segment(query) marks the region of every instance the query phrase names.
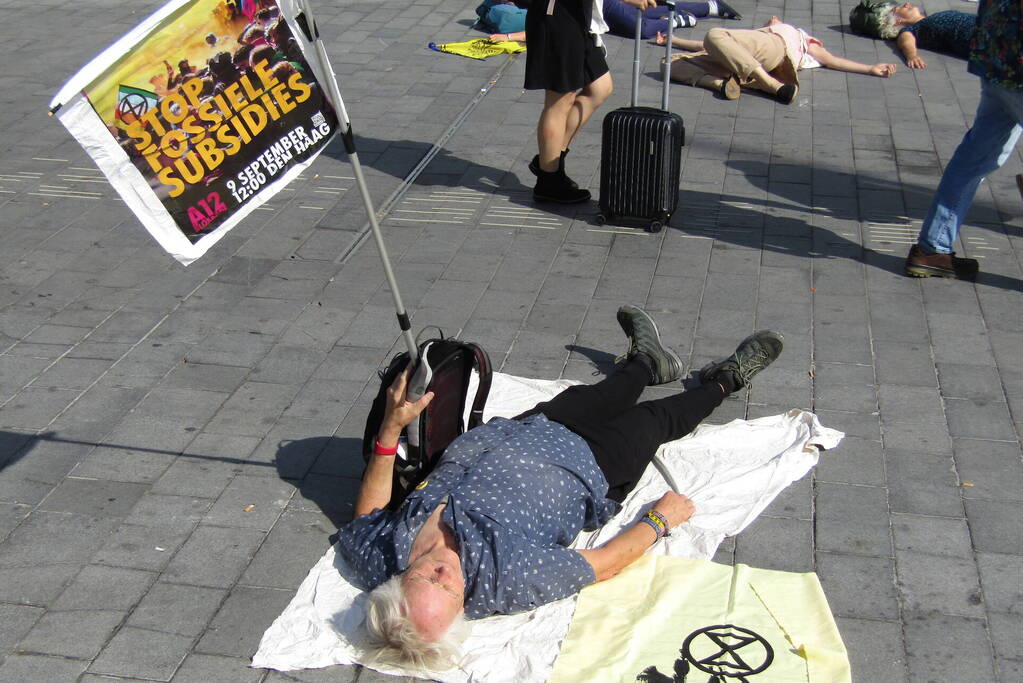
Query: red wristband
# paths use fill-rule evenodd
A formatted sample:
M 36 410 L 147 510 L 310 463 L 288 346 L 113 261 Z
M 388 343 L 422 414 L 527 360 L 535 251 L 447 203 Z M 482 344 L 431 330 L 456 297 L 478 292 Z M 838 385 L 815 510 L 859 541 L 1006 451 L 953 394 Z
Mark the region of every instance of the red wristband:
M 397 454 L 398 450 L 398 442 L 396 442 L 394 446 L 390 448 L 385 448 L 381 446 L 379 440 L 375 440 L 374 445 L 374 454 L 386 456 L 392 456 Z

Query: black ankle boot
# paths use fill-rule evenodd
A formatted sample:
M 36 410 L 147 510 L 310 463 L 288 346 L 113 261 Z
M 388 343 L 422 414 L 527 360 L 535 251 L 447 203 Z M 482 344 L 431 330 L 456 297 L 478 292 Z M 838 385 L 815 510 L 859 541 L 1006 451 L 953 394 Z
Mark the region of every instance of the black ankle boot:
M 529 170 L 535 175 L 538 176 L 540 171 L 540 166 L 539 155 L 534 155 L 528 166 Z M 561 152 L 558 169 L 560 172 L 564 173 L 565 159 L 570 150 L 569 148 Z M 578 188 L 578 184 L 570 179 L 569 180 L 573 188 L 574 189 Z
M 535 200 L 539 202 L 548 201 L 562 203 L 579 203 L 589 200 L 591 196 L 589 190 L 581 189 L 560 169 L 551 173 L 539 170 L 533 194 Z

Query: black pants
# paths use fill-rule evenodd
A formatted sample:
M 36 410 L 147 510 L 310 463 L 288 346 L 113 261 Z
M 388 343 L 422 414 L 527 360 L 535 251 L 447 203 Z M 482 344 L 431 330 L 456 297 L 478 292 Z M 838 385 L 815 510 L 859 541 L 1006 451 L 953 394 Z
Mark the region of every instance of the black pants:
M 632 360 L 595 385 L 578 385 L 569 388 L 551 400 L 540 404 L 518 417 L 540 413 L 572 430 L 587 442 L 609 485 L 608 498 L 621 503 L 636 484 L 662 443 L 680 438 L 689 433 L 721 403 L 726 395 L 723 389 L 715 383 L 661 399 L 636 403 L 650 377 L 649 369 L 641 362 Z

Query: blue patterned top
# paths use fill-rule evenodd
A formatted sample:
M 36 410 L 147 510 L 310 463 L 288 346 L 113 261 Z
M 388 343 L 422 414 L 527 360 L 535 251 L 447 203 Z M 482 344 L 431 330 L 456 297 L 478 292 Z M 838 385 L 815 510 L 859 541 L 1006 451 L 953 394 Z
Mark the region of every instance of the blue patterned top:
M 1007 88 L 1016 89 L 1023 88 L 1023 56 L 1021 56 L 1021 17 L 1020 0 L 980 0 L 977 17 L 977 23 L 970 54 L 969 71 L 994 84 Z
M 917 22 L 902 29 L 900 33 L 910 33 L 914 35 L 918 47 L 935 51 L 944 52 L 965 58 L 969 57 L 970 41 L 976 22 L 976 15 L 954 10 L 948 10 L 929 15 Z
M 406 570 L 412 543 L 433 510 L 447 498 L 441 517 L 457 538 L 465 583 L 465 614 L 469 619 L 525 611 L 571 595 L 596 580 L 591 566 L 579 553 L 566 547 L 581 530 L 592 530 L 606 523 L 618 508 L 606 496 L 608 485 L 584 439 L 539 413 L 519 421 L 497 418 L 460 436 L 448 448 L 422 487 L 411 493 L 397 511 L 378 510 L 358 518 L 338 530 L 339 549 L 354 576 L 349 578 L 365 591 Z

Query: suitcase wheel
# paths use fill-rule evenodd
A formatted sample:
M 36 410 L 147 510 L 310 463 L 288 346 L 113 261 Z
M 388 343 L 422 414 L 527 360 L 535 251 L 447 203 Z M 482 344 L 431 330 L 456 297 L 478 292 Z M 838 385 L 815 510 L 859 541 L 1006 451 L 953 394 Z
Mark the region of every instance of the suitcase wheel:
M 595 219 L 596 225 L 600 226 L 606 224 L 607 220 L 606 216 L 602 213 L 598 213 Z
M 662 230 L 664 225 L 661 220 L 654 220 L 649 224 L 647 228 L 647 232 L 654 233 L 658 233 Z

